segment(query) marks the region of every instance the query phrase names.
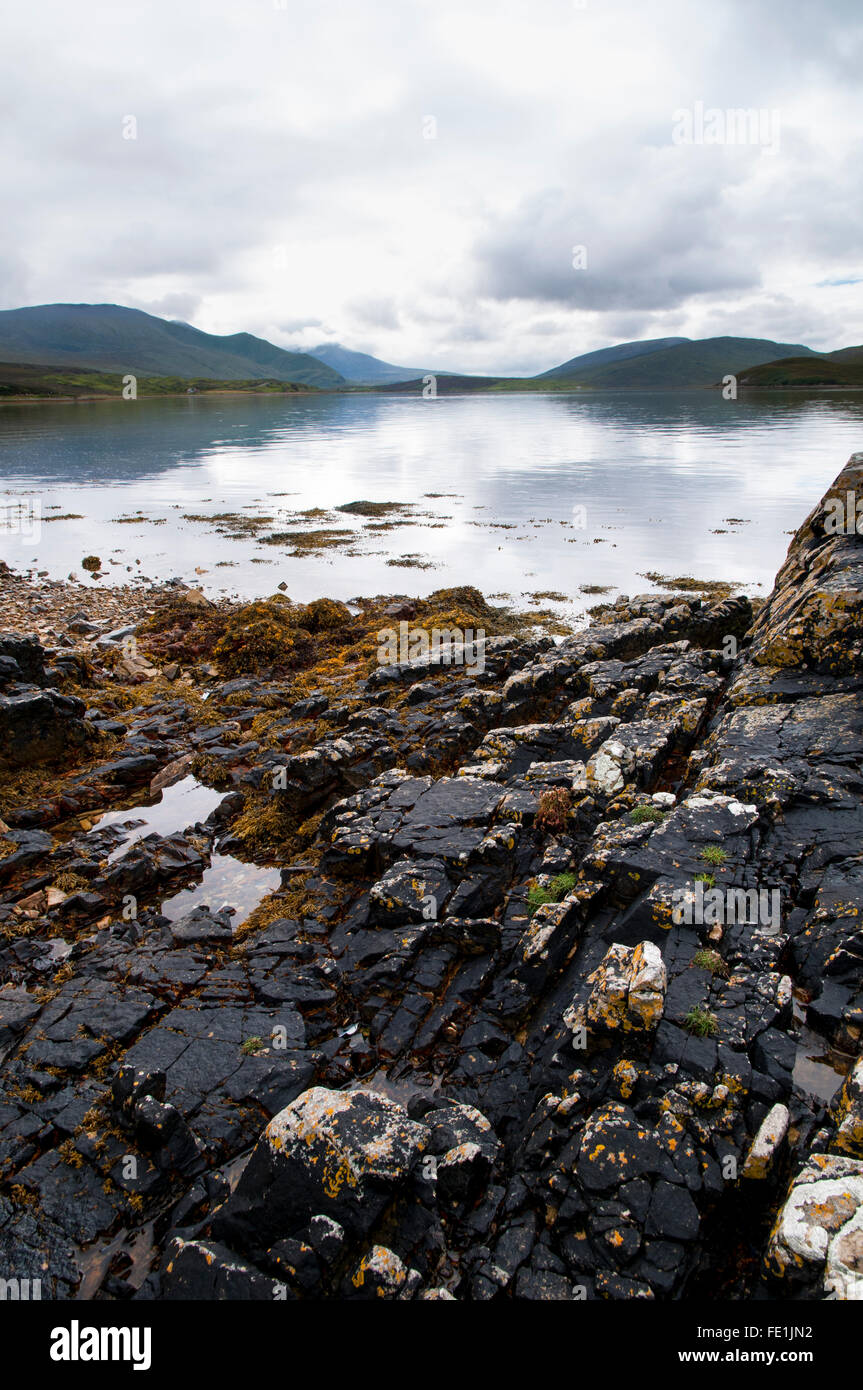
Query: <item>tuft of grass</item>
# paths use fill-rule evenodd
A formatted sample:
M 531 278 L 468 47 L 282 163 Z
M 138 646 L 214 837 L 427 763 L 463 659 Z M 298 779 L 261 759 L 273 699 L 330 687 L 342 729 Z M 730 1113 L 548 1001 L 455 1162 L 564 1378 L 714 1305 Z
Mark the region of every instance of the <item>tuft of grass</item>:
M 730 972 L 727 964 L 719 953 L 715 950 L 704 948 L 695 952 L 692 962 L 693 966 L 708 970 L 712 974 L 726 979 Z
M 705 862 L 712 865 L 719 866 L 723 865 L 726 861 L 728 857 L 726 851 L 717 845 L 707 845 L 702 848 L 699 853 L 699 857 Z
M 527 899 L 530 916 L 540 907 L 547 904 L 560 902 L 569 893 L 574 889 L 576 882 L 576 874 L 567 872 L 555 876 L 547 888 L 535 885 L 530 888 Z
M 265 1049 L 265 1042 L 258 1036 L 251 1036 L 244 1041 L 241 1046 L 241 1052 L 245 1055 L 255 1055 Z
M 555 895 L 555 901 L 560 901 L 575 888 L 576 880 L 576 874 L 569 872 L 565 872 L 554 877 L 551 883 L 551 890 Z
M 699 1005 L 695 1005 L 688 1012 L 683 1021 L 685 1027 L 691 1034 L 701 1037 L 712 1037 L 718 1032 L 718 1022 L 715 1016 L 705 1008 Z
M 527 903 L 530 917 L 534 914 L 538 908 L 545 905 L 557 901 L 549 889 L 537 885 L 533 885 L 530 889 L 527 896 Z
M 629 814 L 630 821 L 634 824 L 653 823 L 661 822 L 666 814 L 663 809 L 650 803 L 642 803 L 631 810 Z
M 707 872 L 703 872 L 695 875 L 695 881 L 704 883 L 706 888 L 714 888 L 716 883 L 715 875 Z

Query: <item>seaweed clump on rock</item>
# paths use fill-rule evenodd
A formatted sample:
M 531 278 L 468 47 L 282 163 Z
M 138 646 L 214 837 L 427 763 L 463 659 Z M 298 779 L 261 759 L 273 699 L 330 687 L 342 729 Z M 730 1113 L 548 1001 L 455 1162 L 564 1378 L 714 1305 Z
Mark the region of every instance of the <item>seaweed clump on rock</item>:
M 222 635 L 213 649 L 214 660 L 224 674 L 237 675 L 259 672 L 266 669 L 295 667 L 303 664 L 310 651 L 308 631 L 298 625 L 298 612 L 288 599 L 282 597 L 255 601 L 238 609 L 230 615 Z

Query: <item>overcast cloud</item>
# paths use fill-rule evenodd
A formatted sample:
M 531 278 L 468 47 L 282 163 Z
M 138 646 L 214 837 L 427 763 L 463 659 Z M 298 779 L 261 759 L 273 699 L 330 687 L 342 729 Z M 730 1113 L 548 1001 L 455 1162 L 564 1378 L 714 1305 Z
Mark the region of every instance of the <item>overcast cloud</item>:
M 141 3 L 45 0 L 6 10 L 0 66 L 4 214 L 0 235 L 0 307 L 63 301 L 124 302 L 222 334 L 246 329 L 285 345 L 333 339 L 398 363 L 486 372 L 534 372 L 610 342 L 641 337 L 740 333 L 829 348 L 863 342 L 861 177 L 863 14 L 856 0 L 585 0 L 330 0 L 324 5 L 275 0 L 150 0 Z M 758 109 L 779 122 L 774 143 L 675 143 L 675 115 L 699 104 L 708 110 Z

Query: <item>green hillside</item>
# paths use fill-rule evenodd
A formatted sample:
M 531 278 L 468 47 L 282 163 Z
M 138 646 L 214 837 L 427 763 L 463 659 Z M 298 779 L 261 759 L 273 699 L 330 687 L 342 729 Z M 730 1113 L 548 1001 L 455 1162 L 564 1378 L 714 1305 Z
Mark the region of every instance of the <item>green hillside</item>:
M 581 378 L 586 373 L 615 362 L 621 362 L 646 355 L 692 341 L 683 337 L 667 337 L 653 340 L 642 340 L 620 344 L 586 353 L 576 357 L 539 375 L 538 380 L 561 378 Z
M 579 384 L 595 389 L 620 389 L 669 390 L 710 386 L 727 374 L 738 374 L 747 368 L 786 357 L 815 356 L 808 347 L 752 338 L 716 337 L 688 342 L 621 361 L 604 364 L 581 370 L 577 377 L 567 378 L 567 384 Z
M 831 354 L 831 358 L 813 357 L 791 357 L 757 366 L 745 371 L 738 376 L 738 388 L 746 390 L 768 390 L 802 388 L 842 388 L 858 389 L 863 386 L 863 353 L 857 361 L 836 360 L 840 354 Z
M 186 324 L 165 320 L 138 310 L 115 305 L 57 304 L 0 311 L 0 358 L 1 362 L 92 369 L 151 377 L 160 376 L 227 381 L 254 379 L 271 379 L 324 388 L 344 385 L 341 375 L 309 354 L 286 351 L 247 333 L 221 336 L 205 333 Z
M 480 377 L 452 374 L 434 374 L 437 395 L 457 394 L 467 392 L 480 392 L 503 384 L 512 386 L 517 389 L 530 384 L 517 379 L 508 380 L 492 377 Z M 424 377 L 411 380 L 373 386 L 366 389 L 391 394 L 422 395 L 424 388 Z
M 46 365 L 25 364 L 0 362 L 0 400 L 12 398 L 75 398 L 109 396 L 123 396 L 123 375 L 84 369 L 65 371 Z M 169 376 L 138 376 L 137 393 L 139 397 L 209 392 L 224 390 L 282 394 L 313 390 L 318 388 L 272 379 L 255 378 L 223 381 L 210 378 L 191 379 Z
M 863 362 L 863 346 L 851 346 L 821 355 L 832 361 L 852 363 L 859 363 Z

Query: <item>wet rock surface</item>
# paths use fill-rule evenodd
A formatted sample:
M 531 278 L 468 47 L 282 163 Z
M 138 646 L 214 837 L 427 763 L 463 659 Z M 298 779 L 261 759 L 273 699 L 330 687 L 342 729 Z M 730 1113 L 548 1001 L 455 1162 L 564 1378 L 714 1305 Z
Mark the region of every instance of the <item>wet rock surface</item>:
M 142 705 L 110 703 L 95 676 L 57 664 L 39 643 L 0 642 L 4 700 L 45 700 L 87 729 L 85 744 L 49 785 L 14 782 L 0 837 L 1 1252 L 20 1277 L 42 1277 L 44 1295 L 125 1298 L 571 1300 L 863 1297 L 863 937 L 859 921 L 863 874 L 863 655 L 857 621 L 863 542 L 825 529 L 826 499 L 806 521 L 754 626 L 748 601 L 641 595 L 600 611 L 591 627 L 566 639 L 492 637 L 483 672 L 432 661 L 349 671 L 332 662 L 304 684 L 272 672 L 234 676 L 206 667 L 206 697 L 182 682 Z M 863 486 L 863 456 L 854 456 L 830 493 Z M 261 864 L 282 876 L 263 896 Z M 32 747 L 48 737 L 34 718 Z

